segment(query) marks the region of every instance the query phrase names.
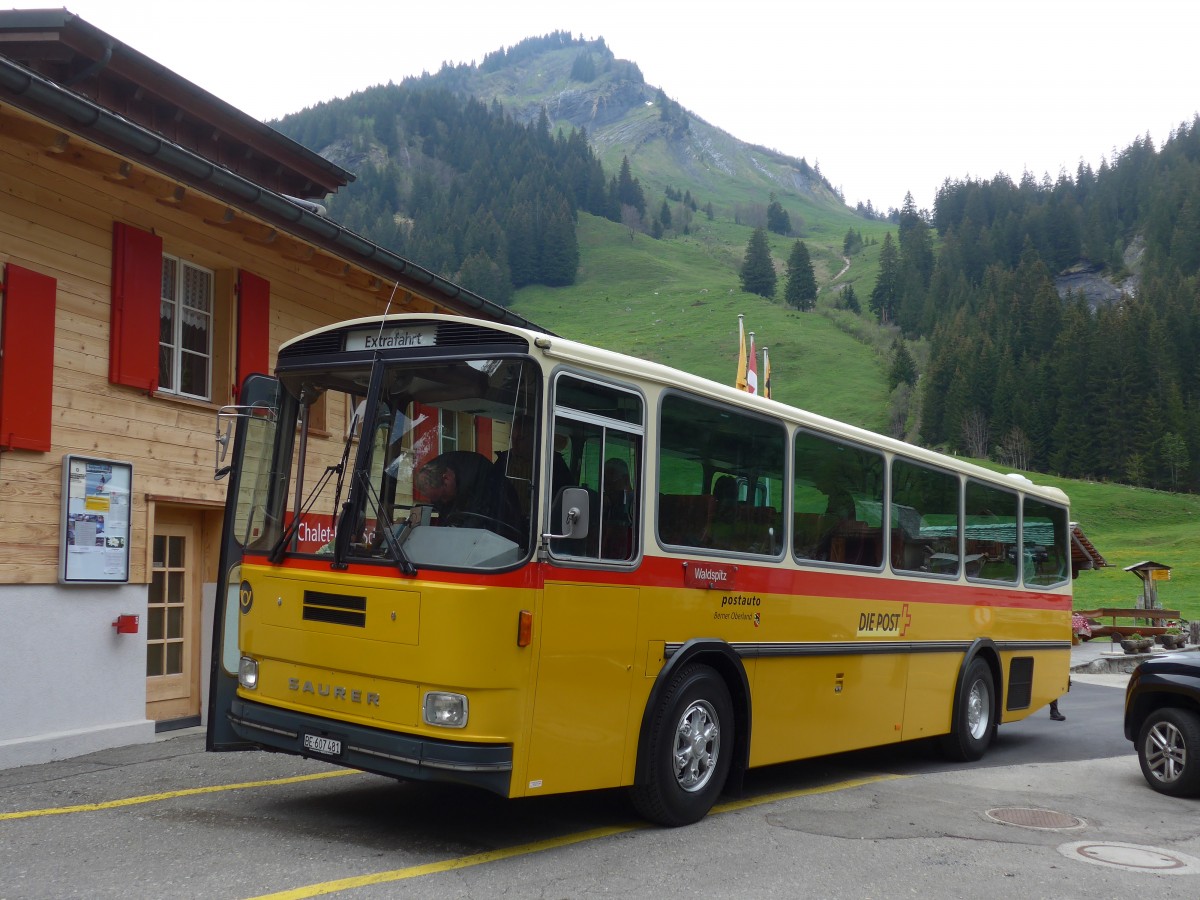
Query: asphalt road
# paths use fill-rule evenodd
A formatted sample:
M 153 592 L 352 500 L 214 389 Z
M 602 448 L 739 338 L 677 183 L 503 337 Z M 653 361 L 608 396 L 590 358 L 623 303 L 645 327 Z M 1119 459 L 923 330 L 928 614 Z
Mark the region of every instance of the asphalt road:
M 723 803 L 702 823 L 683 829 L 648 828 L 633 815 L 617 790 L 514 802 L 455 787 L 404 784 L 307 761 L 261 753 L 206 754 L 198 732 L 60 762 L 0 771 L 0 898 L 310 897 L 413 898 L 755 897 L 940 898 L 1200 897 L 1200 802 L 1163 798 L 1145 786 L 1134 753 L 1121 734 L 1121 678 L 1076 685 L 1060 705 L 1068 721 L 1052 722 L 1044 709 L 1024 722 L 1002 727 L 990 754 L 974 765 L 948 764 L 923 743 L 777 766 L 749 774 L 744 797 Z

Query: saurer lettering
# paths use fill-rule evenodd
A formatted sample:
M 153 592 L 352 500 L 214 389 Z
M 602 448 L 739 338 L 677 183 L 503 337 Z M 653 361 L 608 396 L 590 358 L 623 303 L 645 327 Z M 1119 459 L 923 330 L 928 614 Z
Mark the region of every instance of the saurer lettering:
M 306 680 L 302 682 L 299 678 L 288 678 L 288 689 L 303 694 L 310 694 L 344 702 L 354 703 L 377 707 L 381 707 L 381 697 L 379 693 L 373 692 L 367 692 L 357 689 Z

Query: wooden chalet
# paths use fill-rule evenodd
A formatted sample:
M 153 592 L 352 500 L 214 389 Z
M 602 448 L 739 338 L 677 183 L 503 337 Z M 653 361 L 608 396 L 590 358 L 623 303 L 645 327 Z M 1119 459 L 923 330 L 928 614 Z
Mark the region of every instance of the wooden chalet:
M 0 635 L 0 768 L 42 761 L 152 738 L 157 728 L 200 723 L 225 485 L 214 480 L 216 410 L 234 401 L 246 374 L 271 370 L 277 346 L 294 335 L 338 320 L 391 311 L 447 311 L 529 326 L 527 321 L 329 220 L 319 202 L 355 177 L 65 10 L 0 10 L 0 498 L 0 610 L 8 624 Z M 73 513 L 77 485 L 87 511 Z

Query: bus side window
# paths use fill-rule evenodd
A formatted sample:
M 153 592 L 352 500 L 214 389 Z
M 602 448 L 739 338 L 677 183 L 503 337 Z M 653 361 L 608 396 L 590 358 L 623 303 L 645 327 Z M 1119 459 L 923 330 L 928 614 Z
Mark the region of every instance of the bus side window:
M 893 462 L 891 512 L 895 533 L 893 537 L 893 566 L 899 570 L 924 572 L 957 577 L 964 567 L 960 555 L 960 528 L 959 507 L 960 481 L 957 475 L 898 459 Z M 905 549 L 901 555 L 895 551 L 897 539 L 902 541 Z
M 1026 585 L 1051 586 L 1065 582 L 1071 577 L 1070 554 L 1068 543 L 1068 518 L 1066 509 L 1028 497 L 1023 498 L 1022 527 L 1023 580 Z
M 881 567 L 883 560 L 883 486 L 884 460 L 880 453 L 807 431 L 798 431 L 795 438 L 793 496 L 793 552 L 797 558 L 874 567 Z
M 781 512 L 770 505 L 756 505 L 782 492 L 787 452 L 787 433 L 778 420 L 670 393 L 662 401 L 659 427 L 660 443 L 658 465 L 661 493 L 657 521 L 660 543 L 726 552 L 776 556 L 782 551 L 783 521 Z
M 586 539 L 552 542 L 551 551 L 556 555 L 626 562 L 636 559 L 639 552 L 640 497 L 642 476 L 642 398 L 628 389 L 563 374 L 555 382 L 554 447 L 550 450 L 554 491 L 551 504 L 552 522 L 558 523 L 561 509 L 559 481 L 567 479 L 588 491 L 590 499 L 590 520 Z
M 1010 583 L 1017 581 L 1019 545 L 1018 534 L 1018 498 L 1015 493 L 968 479 L 965 496 L 965 543 L 968 577 Z
M 603 492 L 601 534 L 601 556 L 606 559 L 629 560 L 635 555 L 636 542 L 635 523 L 638 517 L 636 502 L 636 492 L 628 461 L 620 456 L 613 456 L 605 461 L 603 476 Z

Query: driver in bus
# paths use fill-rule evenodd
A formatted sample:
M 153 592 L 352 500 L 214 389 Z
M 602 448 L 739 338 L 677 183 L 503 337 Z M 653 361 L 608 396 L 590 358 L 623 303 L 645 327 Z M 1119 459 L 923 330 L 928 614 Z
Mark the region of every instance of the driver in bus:
M 415 487 L 431 504 L 438 517 L 437 525 L 484 528 L 523 545 L 527 531 L 515 491 L 501 469 L 480 454 L 472 451 L 448 451 L 425 463 L 415 474 Z

